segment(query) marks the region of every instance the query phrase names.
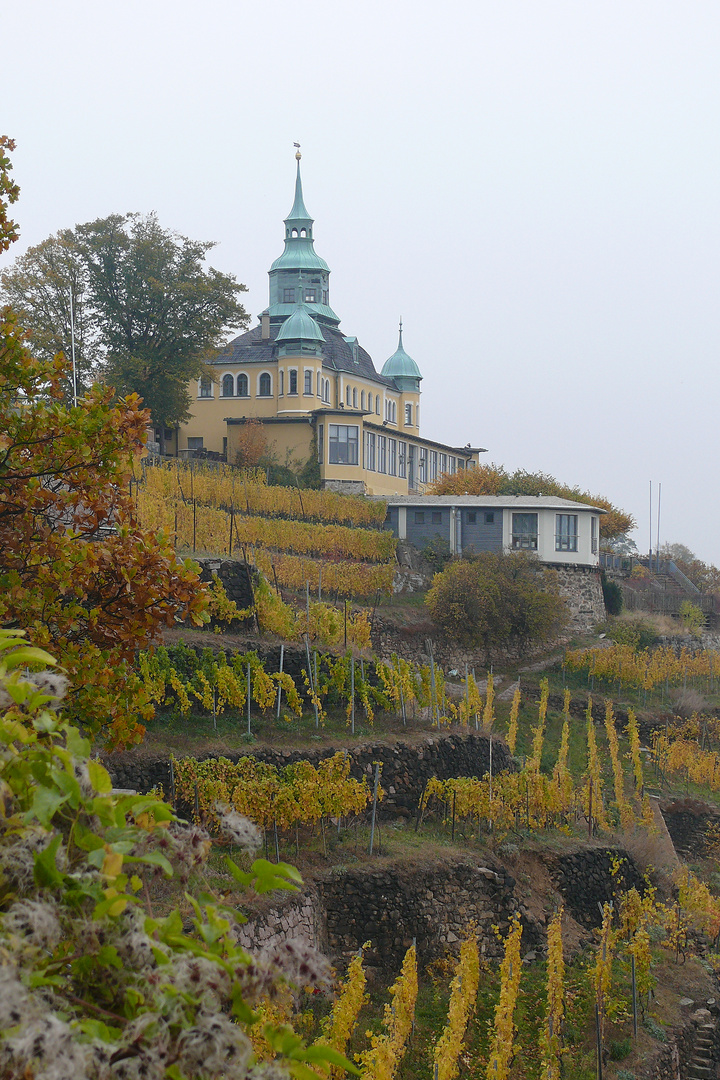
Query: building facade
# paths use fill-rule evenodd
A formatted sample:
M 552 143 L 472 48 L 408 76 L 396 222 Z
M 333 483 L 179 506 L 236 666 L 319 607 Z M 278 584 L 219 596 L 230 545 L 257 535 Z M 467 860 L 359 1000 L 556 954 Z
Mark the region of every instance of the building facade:
M 520 550 L 535 554 L 542 563 L 568 566 L 597 567 L 599 563 L 599 522 L 604 510 L 586 504 L 549 496 L 410 496 L 388 498 L 386 526 L 401 540 L 406 540 L 421 549 L 427 544 L 440 539 L 454 555 L 465 555 L 486 551 L 494 552 Z
M 269 270 L 269 305 L 260 316 L 258 325 L 233 340 L 210 364 L 214 375 L 192 385 L 193 415 L 177 432 L 176 454 L 185 455 L 208 450 L 235 464 L 248 422 L 261 422 L 269 453 L 280 464 L 300 464 L 317 457 L 322 486 L 372 495 L 404 495 L 421 491 L 441 474 L 476 466 L 482 447 L 447 446 L 420 434 L 421 370 L 404 349 L 401 323 L 397 349 L 378 372 L 356 337 L 345 335 L 330 304 L 329 266 L 314 250 L 313 221 L 305 207 L 298 154 L 295 199 L 285 223 L 284 250 Z

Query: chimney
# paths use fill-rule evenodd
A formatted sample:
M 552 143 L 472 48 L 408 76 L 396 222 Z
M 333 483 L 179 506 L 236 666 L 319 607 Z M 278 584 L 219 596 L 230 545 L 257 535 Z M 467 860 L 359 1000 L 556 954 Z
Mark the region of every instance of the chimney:
M 263 313 L 261 316 L 261 340 L 269 340 L 270 336 L 270 318 L 268 313 Z

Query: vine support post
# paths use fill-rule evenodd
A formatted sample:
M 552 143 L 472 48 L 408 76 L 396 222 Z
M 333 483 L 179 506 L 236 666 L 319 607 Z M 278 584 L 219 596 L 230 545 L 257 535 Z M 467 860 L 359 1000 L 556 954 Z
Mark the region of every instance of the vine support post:
M 637 998 L 636 975 L 636 965 L 634 952 L 631 957 L 632 999 L 633 1023 L 633 1034 L 636 1039 L 638 1032 L 637 1011 Z
M 589 780 L 588 805 L 588 839 L 592 839 L 592 822 L 593 800 L 593 782 L 591 777 Z
M 354 736 L 355 730 L 355 658 L 351 657 L 351 732 Z
M 603 1080 L 602 1047 L 602 1039 L 599 1004 L 596 1001 L 595 1006 L 596 1041 L 597 1075 L 597 1080 Z
M 319 728 L 319 721 L 318 704 L 316 690 L 313 678 L 313 672 L 310 653 L 309 638 L 307 634 L 305 637 L 307 665 L 307 671 L 314 708 L 316 729 Z
M 275 819 L 274 824 L 274 835 L 276 855 L 276 863 L 280 863 L 279 847 L 278 830 L 277 826 L 277 822 Z
M 251 737 L 251 669 L 249 661 L 247 667 L 247 735 Z
M 309 636 L 310 628 L 310 593 L 309 582 L 310 581 L 306 580 L 306 625 L 307 633 Z
M 375 761 L 375 770 L 373 790 L 373 798 L 371 820 L 371 829 L 369 845 L 369 854 L 372 855 L 373 851 L 376 820 L 377 798 L 379 779 L 379 775 L 380 763 Z
M 277 720 L 279 721 L 280 717 L 282 690 L 282 683 L 280 679 L 278 682 L 277 701 Z M 284 642 L 280 647 L 279 674 L 283 674 L 284 660 Z
M 403 689 L 400 685 L 400 699 L 401 711 L 403 726 L 406 726 L 406 709 Z
M 318 563 L 318 602 L 321 602 L 322 590 L 322 563 Z
M 347 599 L 344 599 L 344 648 L 347 649 Z
M 468 667 L 467 662 L 465 665 L 465 675 L 466 719 L 467 728 L 469 728 L 470 706 L 469 680 Z
M 171 755 L 169 764 L 170 778 L 170 790 L 171 804 L 174 810 L 175 809 L 176 801 L 174 770 L 173 759 Z

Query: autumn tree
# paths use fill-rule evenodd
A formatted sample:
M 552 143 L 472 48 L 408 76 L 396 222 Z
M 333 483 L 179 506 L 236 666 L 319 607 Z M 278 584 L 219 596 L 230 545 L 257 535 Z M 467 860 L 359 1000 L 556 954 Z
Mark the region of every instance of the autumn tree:
M 69 363 L 60 355 L 45 361 L 32 355 L 16 314 L 6 307 L 0 311 L 0 625 L 30 631 L 35 644 L 51 648 L 74 683 L 67 707 L 89 732 L 100 733 L 112 744 L 135 742 L 143 733 L 141 720 L 153 711 L 131 666 L 136 649 L 153 641 L 163 627 L 186 617 L 199 624 L 205 621 L 206 598 L 193 564 L 178 562 L 168 537 L 140 530 L 129 491 L 134 463 L 143 446 L 148 416 L 135 394 L 113 405 L 111 389 L 96 385 L 72 408 L 66 402 L 62 389 Z M 7 211 L 7 193 L 8 158 L 0 158 L 0 210 Z
M 77 370 L 82 391 L 100 374 L 119 394 L 138 393 L 164 436 L 164 429 L 188 419 L 191 400 L 188 383 L 209 373 L 204 363 L 223 342 L 229 329 L 245 327 L 249 319 L 237 296 L 245 289 L 231 276 L 203 265 L 213 243 L 194 241 L 161 227 L 155 215 L 117 214 L 60 232 L 28 250 L 1 278 L 3 298 L 13 305 L 33 334 L 33 349 L 40 359 L 50 360 L 58 352 L 71 354 L 70 294 L 74 302 Z M 67 379 L 65 396 L 72 397 Z
M 482 495 L 526 495 L 531 496 L 544 495 L 560 497 L 592 505 L 606 511 L 600 518 L 600 534 L 603 539 L 610 540 L 623 536 L 637 525 L 634 517 L 616 507 L 605 497 L 592 495 L 586 491 L 560 483 L 553 477 L 542 472 L 532 473 L 519 469 L 511 473 L 501 465 L 483 464 L 473 468 L 460 470 L 453 474 L 443 474 L 429 488 L 429 494 Z
M 435 575 L 431 589 L 427 592 L 426 603 L 434 621 L 452 637 L 467 646 L 483 648 L 488 663 L 495 650 L 508 647 L 523 649 L 532 643 L 550 639 L 558 634 L 566 623 L 567 611 L 565 602 L 559 593 L 556 574 L 550 569 L 542 568 L 533 557 L 524 552 L 498 553 L 484 552 L 472 558 L 452 561 L 441 573 Z

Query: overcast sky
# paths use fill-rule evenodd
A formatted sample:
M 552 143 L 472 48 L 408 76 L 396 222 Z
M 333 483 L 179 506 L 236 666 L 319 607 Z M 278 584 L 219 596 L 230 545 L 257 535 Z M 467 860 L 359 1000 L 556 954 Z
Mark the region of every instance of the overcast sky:
M 683 541 L 702 558 L 720 565 L 720 503 L 717 480 L 718 355 L 720 343 L 720 6 L 716 0 L 449 0 L 365 0 L 361 3 L 221 0 L 127 0 L 122 4 L 68 0 L 26 0 L 2 9 L 2 129 L 17 141 L 15 176 L 23 191 L 15 209 L 23 235 L 0 266 L 56 230 L 115 212 L 157 210 L 161 224 L 196 239 L 218 241 L 210 262 L 247 284 L 252 321 L 267 303 L 267 269 L 282 249 L 283 219 L 292 204 L 295 140 L 302 142 L 305 201 L 315 220 L 316 251 L 331 265 L 331 301 L 346 334 L 356 334 L 379 368 L 396 347 L 398 317 L 404 319 L 406 347 L 424 373 L 422 433 L 433 439 L 487 447 L 486 460 L 546 472 L 612 499 L 638 518 L 637 544 L 648 548 L 648 484 L 662 482 L 661 541 Z

